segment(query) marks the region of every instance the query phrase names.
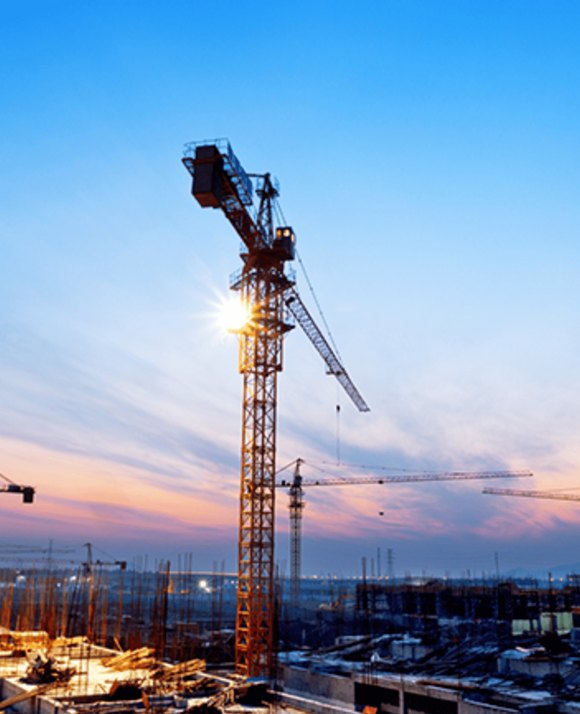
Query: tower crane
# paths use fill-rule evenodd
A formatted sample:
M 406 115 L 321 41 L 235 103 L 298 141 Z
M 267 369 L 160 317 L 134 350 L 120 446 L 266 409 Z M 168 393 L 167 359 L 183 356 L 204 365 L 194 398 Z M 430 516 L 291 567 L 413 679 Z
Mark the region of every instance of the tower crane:
M 27 485 L 23 485 L 17 484 L 5 475 L 0 473 L 0 477 L 5 483 L 4 485 L 0 485 L 0 492 L 5 493 L 12 493 L 21 494 L 23 502 L 28 504 L 33 503 L 34 499 L 35 491 L 34 487 Z
M 236 669 L 240 674 L 251 676 L 271 674 L 273 665 L 275 468 L 276 446 L 277 374 L 282 370 L 283 338 L 294 325 L 289 321 L 292 317 L 302 328 L 327 365 L 329 373 L 335 376 L 360 411 L 370 411 L 368 406 L 354 385 L 341 362 L 315 323 L 295 288 L 293 276 L 286 264 L 295 258 L 295 233 L 289 225 L 275 225 L 274 215 L 279 189 L 270 174 L 247 174 L 226 139 L 187 143 L 182 161 L 192 178 L 192 194 L 201 206 L 221 210 L 243 243 L 241 255 L 242 269 L 232 278 L 230 287 L 240 292 L 241 305 L 248 311 L 248 321 L 239 331 L 239 369 L 243 376 L 242 430 L 235 657 Z
M 342 478 L 304 479 L 301 473 L 301 466 L 305 463 L 303 459 L 299 458 L 279 471 L 279 473 L 294 464 L 293 480 L 282 479 L 276 482 L 276 488 L 287 488 L 289 496 L 290 544 L 290 569 L 292 600 L 295 606 L 298 602 L 299 596 L 301 566 L 301 538 L 303 511 L 305 507 L 304 492 L 304 487 L 319 486 L 340 486 L 374 484 L 393 484 L 402 483 L 507 478 L 532 477 L 532 473 L 528 471 L 497 471 L 463 472 L 459 471 L 404 473 L 381 476 L 367 476 Z
M 488 487 L 483 489 L 482 493 L 492 495 L 514 496 L 523 497 L 560 500 L 576 501 L 580 501 L 580 494 L 574 494 L 548 490 L 530 490 L 512 489 L 494 488 Z
M 127 561 L 122 560 L 106 561 L 98 559 L 93 561 L 93 544 L 89 542 L 83 544 L 87 551 L 87 559 L 82 564 L 82 574 L 87 578 L 93 575 L 94 567 L 100 568 L 103 566 L 119 566 L 121 571 L 125 571 L 127 568 Z

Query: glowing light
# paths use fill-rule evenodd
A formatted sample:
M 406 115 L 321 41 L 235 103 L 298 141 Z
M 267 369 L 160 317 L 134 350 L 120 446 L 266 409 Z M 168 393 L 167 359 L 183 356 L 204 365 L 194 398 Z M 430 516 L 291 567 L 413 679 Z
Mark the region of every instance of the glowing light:
M 251 312 L 249 306 L 244 304 L 237 296 L 232 296 L 227 299 L 222 299 L 219 309 L 219 323 L 222 328 L 231 332 L 240 332 L 249 323 L 251 316 Z
M 207 580 L 200 580 L 198 584 L 200 590 L 201 590 L 205 593 L 211 593 L 212 591 L 211 587 L 208 584 Z

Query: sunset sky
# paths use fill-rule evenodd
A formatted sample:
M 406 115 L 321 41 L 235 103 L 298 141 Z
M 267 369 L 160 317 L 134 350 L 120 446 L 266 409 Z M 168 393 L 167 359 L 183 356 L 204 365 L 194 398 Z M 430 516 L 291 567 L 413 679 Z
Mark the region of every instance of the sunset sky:
M 422 470 L 530 469 L 536 477 L 497 486 L 580 490 L 580 279 L 580 4 L 561 0 L 377 0 L 263 3 L 127 0 L 3 0 L 0 4 L 0 430 L 0 472 L 38 489 L 32 507 L 9 493 L 0 498 L 1 542 L 79 548 L 88 540 L 117 558 L 172 558 L 192 552 L 195 568 L 236 567 L 241 391 L 236 339 L 217 325 L 217 306 L 228 294 L 228 276 L 240 267 L 239 240 L 220 211 L 202 210 L 190 195 L 190 179 L 180 160 L 185 142 L 227 136 L 247 172 L 271 172 L 280 180 L 282 209 L 297 235 L 298 249 L 349 373 L 372 409 L 360 415 L 337 387 L 305 336 L 297 329 L 285 339 L 285 369 L 279 380 L 278 464 L 305 458 L 304 477 L 337 473 L 336 463 Z M 362 560 L 393 548 L 396 573 L 492 572 L 497 551 L 502 569 L 542 569 L 579 562 L 580 503 L 482 496 L 484 482 L 312 489 L 306 493 L 303 564 L 305 573 L 359 574 Z M 278 493 L 277 559 L 288 570 L 287 495 Z M 297 264 L 298 291 L 315 314 L 309 287 Z M 365 469 L 340 466 L 342 476 L 366 475 Z

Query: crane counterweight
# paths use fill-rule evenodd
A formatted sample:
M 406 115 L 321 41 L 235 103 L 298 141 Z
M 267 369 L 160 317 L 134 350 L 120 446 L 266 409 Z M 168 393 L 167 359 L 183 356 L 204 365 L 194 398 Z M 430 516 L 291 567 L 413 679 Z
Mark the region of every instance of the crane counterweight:
M 194 166 L 192 190 L 193 195 L 202 207 L 206 207 L 219 208 L 223 194 L 223 161 L 216 146 L 201 146 L 196 149 Z
M 0 473 L 0 479 L 4 481 L 6 485 L 0 485 L 0 492 L 9 493 L 21 494 L 23 503 L 30 504 L 34 502 L 35 492 L 35 488 L 31 486 L 18 484 L 13 481 L 3 474 Z

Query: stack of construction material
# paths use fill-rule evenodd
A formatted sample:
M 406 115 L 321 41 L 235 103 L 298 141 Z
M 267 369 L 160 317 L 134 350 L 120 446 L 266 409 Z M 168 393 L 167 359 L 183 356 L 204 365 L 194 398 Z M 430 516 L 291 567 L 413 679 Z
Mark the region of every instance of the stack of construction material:
M 202 659 L 194 659 L 158 670 L 154 675 L 155 680 L 162 682 L 178 682 L 186 679 L 196 674 L 205 670 L 206 665 L 206 661 Z
M 47 632 L 43 631 L 19 631 L 9 630 L 5 628 L 0 628 L 0 648 L 5 650 L 14 651 L 28 651 L 41 648 L 46 649 L 50 643 L 50 638 Z
M 143 647 L 138 649 L 129 651 L 109 657 L 103 658 L 101 661 L 102 665 L 119 672 L 123 671 L 141 669 L 152 669 L 157 663 L 155 656 L 155 649 L 148 647 Z

